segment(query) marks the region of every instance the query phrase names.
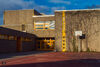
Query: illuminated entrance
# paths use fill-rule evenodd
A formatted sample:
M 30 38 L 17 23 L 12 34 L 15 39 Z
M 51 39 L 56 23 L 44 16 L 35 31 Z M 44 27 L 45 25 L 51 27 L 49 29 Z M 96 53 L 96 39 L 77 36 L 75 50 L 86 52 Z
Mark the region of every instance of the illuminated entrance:
M 54 50 L 55 43 L 55 39 L 53 38 L 38 38 L 36 42 L 36 49 L 39 50 Z

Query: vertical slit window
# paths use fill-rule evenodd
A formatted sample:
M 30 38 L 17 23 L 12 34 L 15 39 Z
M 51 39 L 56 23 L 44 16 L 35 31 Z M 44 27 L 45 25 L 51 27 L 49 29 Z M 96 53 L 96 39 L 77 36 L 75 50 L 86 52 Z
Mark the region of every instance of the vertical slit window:
M 22 31 L 25 31 L 25 26 L 26 25 L 22 24 Z

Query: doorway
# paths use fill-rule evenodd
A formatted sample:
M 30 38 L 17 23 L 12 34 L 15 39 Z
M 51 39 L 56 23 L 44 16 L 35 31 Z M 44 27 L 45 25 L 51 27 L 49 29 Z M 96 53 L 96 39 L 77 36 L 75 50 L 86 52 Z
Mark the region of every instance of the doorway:
M 53 38 L 38 38 L 36 41 L 36 49 L 39 50 L 54 50 L 55 44 L 55 39 Z

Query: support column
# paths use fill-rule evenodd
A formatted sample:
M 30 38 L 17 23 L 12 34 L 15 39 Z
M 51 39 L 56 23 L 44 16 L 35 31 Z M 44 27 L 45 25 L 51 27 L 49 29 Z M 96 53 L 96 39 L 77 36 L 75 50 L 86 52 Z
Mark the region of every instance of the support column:
M 16 40 L 17 44 L 16 42 L 17 49 L 17 52 L 21 52 L 22 50 L 22 38 L 21 37 L 17 37 L 17 42 Z

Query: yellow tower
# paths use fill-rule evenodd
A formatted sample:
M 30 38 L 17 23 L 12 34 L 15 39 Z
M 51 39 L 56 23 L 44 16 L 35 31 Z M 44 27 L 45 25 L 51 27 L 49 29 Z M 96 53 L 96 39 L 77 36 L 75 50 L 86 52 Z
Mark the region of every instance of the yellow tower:
M 65 52 L 66 50 L 66 33 L 65 30 L 66 32 L 65 26 L 65 22 L 66 24 L 65 19 L 65 11 L 63 11 L 62 14 L 62 52 Z

